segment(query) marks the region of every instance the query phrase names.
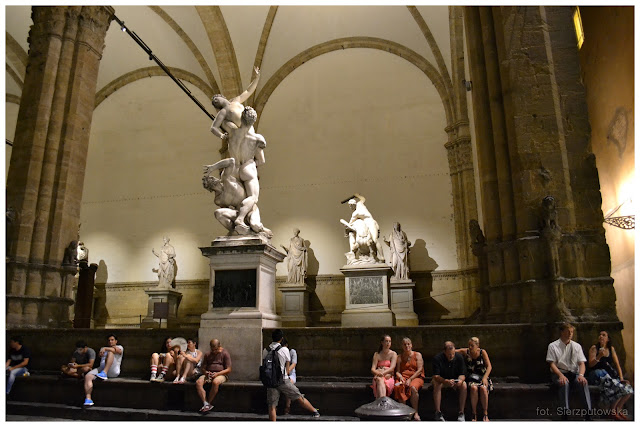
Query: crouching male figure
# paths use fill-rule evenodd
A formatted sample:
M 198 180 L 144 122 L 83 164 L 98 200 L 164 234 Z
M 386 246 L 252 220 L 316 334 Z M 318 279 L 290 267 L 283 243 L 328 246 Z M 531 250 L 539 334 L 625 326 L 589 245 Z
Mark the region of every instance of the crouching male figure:
M 71 362 L 66 365 L 62 365 L 61 370 L 63 375 L 64 375 L 76 378 L 81 378 L 85 376 L 85 374 L 91 370 L 94 364 L 97 355 L 93 349 L 88 347 L 84 341 L 81 340 L 76 343 L 76 349 L 71 358 Z
M 272 334 L 272 338 L 273 342 L 268 346 L 269 350 L 277 350 L 277 353 L 283 381 L 276 387 L 267 387 L 267 403 L 270 421 L 276 421 L 276 408 L 278 404 L 280 393 L 292 401 L 298 401 L 304 409 L 312 413 L 313 418 L 317 418 L 321 416 L 315 407 L 302 395 L 296 385 L 290 381 L 287 373 L 291 361 L 289 349 L 281 345 L 284 337 L 284 332 L 280 329 L 275 329 Z M 263 352 L 263 360 L 267 353 L 267 348 Z
M 591 407 L 591 403 L 587 380 L 584 376 L 586 359 L 583 352 L 581 345 L 571 340 L 574 333 L 574 327 L 568 323 L 563 323 L 560 327 L 560 338 L 549 344 L 546 359 L 550 366 L 551 378 L 554 385 L 558 387 L 558 397 L 563 409 L 562 412 L 562 418 L 567 419 L 570 412 L 569 405 L 569 392 L 571 387 L 577 388 L 587 410 L 587 419 L 590 419 Z
M 454 343 L 450 341 L 446 341 L 444 345 L 444 351 L 435 356 L 432 361 L 433 369 L 433 376 L 432 380 L 433 388 L 433 395 L 435 410 L 435 421 L 445 421 L 441 409 L 441 402 L 442 388 L 451 388 L 458 391 L 459 407 L 458 421 L 465 421 L 464 411 L 467 393 L 467 386 L 465 380 L 467 369 L 463 356 L 455 351 L 455 347 Z
M 204 355 L 203 364 L 204 370 L 203 374 L 196 381 L 196 388 L 199 396 L 203 402 L 203 406 L 199 412 L 210 412 L 213 408 L 212 403 L 216 396 L 220 385 L 228 380 L 228 375 L 232 369 L 231 359 L 228 351 L 221 346 L 219 339 L 211 339 L 210 346 L 211 351 Z M 204 388 L 205 384 L 211 384 L 211 389 L 207 400 Z

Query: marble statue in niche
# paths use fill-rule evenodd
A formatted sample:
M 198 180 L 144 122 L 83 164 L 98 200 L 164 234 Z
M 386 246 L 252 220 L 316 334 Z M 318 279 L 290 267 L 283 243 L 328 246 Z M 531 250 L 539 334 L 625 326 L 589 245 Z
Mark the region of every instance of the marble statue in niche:
M 401 228 L 400 223 L 396 222 L 393 225 L 393 230 L 388 240 L 385 236 L 383 241 L 389 246 L 391 255 L 391 266 L 394 273 L 393 280 L 396 281 L 405 281 L 409 280 L 409 261 L 408 257 L 411 244 L 408 239 L 405 232 Z
M 73 239 L 65 249 L 63 258 L 62 265 L 74 266 L 77 265 L 78 241 Z
M 176 273 L 176 264 L 175 259 L 176 255 L 174 247 L 169 243 L 170 239 L 166 235 L 163 239 L 163 246 L 158 254 L 152 247 L 152 252 L 159 260 L 159 265 L 157 269 L 152 269 L 152 271 L 157 272 L 159 280 L 158 288 L 168 288 L 175 287 L 174 281 Z
M 221 208 L 215 212 L 215 216 L 227 230 L 241 235 L 260 234 L 270 239 L 273 234 L 261 222 L 258 206 L 260 188 L 259 184 L 257 167 L 265 163 L 264 149 L 267 142 L 262 135 L 256 133 L 253 126 L 257 119 L 257 114 L 253 108 L 241 105 L 254 91 L 259 78 L 259 71 L 256 67 L 257 77 L 245 92 L 229 101 L 223 95 L 214 95 L 212 103 L 219 111 L 211 127 L 211 133 L 228 142 L 229 157 L 212 164 L 204 166 L 203 186 L 216 194 L 215 203 Z M 211 173 L 217 170 L 221 170 L 220 178 L 212 177 Z
M 549 264 L 549 273 L 552 278 L 556 278 L 560 276 L 559 246 L 562 238 L 562 232 L 558 224 L 557 210 L 555 200 L 553 196 L 546 196 L 542 201 L 542 217 L 541 236 L 546 240 Z
M 80 241 L 79 243 L 78 241 L 77 252 L 77 261 L 79 262 L 83 261 L 88 263 L 89 251 L 86 247 L 82 241 Z
M 295 227 L 293 231 L 294 235 L 290 240 L 288 248 L 281 244 L 281 246 L 287 254 L 287 260 L 288 276 L 287 283 L 294 284 L 304 284 L 304 280 L 307 272 L 308 260 L 307 248 L 305 244 L 304 239 L 299 236 L 300 230 Z
M 384 256 L 379 237 L 379 227 L 364 203 L 366 199 L 357 193 L 347 201 L 352 212 L 349 222 L 342 219 L 339 221 L 345 226 L 345 233 L 349 240 L 350 251 L 345 254 L 347 258 L 347 265 L 370 263 L 384 263 Z

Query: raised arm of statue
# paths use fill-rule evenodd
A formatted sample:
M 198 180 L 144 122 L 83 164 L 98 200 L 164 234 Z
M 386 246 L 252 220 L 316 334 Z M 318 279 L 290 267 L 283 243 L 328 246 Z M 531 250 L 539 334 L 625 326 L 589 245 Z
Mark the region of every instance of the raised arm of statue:
M 260 72 L 258 67 L 253 67 L 256 74 L 256 78 L 252 81 L 246 90 L 241 94 L 235 98 L 232 99 L 231 102 L 236 101 L 242 104 L 251 96 L 257 87 L 259 80 L 260 76 Z

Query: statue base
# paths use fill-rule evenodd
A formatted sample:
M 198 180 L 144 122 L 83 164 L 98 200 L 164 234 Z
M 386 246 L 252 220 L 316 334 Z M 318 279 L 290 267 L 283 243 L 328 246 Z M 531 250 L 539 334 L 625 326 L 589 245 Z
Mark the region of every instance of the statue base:
M 305 283 L 300 284 L 284 283 L 278 287 L 282 294 L 282 299 L 283 307 L 281 315 L 282 326 L 287 327 L 305 327 L 310 324 L 309 307 L 309 296 L 311 291 Z
M 393 271 L 387 264 L 360 264 L 358 265 L 345 265 L 340 270 L 345 277 L 345 289 L 346 309 L 342 312 L 341 321 L 341 327 L 368 326 L 395 326 L 395 316 L 390 307 L 390 286 L 389 279 Z
M 143 318 L 141 324 L 141 329 L 156 328 L 178 328 L 180 325 L 177 316 L 178 308 L 182 298 L 182 293 L 170 288 L 150 288 L 145 290 L 145 292 L 148 296 L 148 311 L 146 317 Z M 154 311 L 155 307 L 155 303 L 168 303 L 168 309 L 167 318 L 163 314 L 162 319 L 156 317 L 157 314 Z
M 415 282 L 408 280 L 394 280 L 392 277 L 390 286 L 391 304 L 391 308 L 395 315 L 396 321 L 395 326 L 418 326 L 419 322 L 418 317 L 414 310 L 413 298 L 415 285 Z
M 283 261 L 286 255 L 280 252 L 267 241 L 259 236 L 249 235 L 247 236 L 227 236 L 219 237 L 208 247 L 201 247 L 202 255 L 209 258 L 210 265 L 209 308 L 201 317 L 199 336 L 200 349 L 208 349 L 210 340 L 216 337 L 231 354 L 233 366 L 232 379 L 237 380 L 257 380 L 259 375 L 258 368 L 262 362 L 262 328 L 276 328 L 281 326 L 281 318 L 277 315 L 275 307 L 275 280 L 276 264 Z

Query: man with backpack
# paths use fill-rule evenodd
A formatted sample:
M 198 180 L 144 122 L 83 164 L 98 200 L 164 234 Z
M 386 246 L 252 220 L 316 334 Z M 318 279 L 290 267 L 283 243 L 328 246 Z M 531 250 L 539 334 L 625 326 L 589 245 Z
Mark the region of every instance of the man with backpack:
M 284 335 L 282 329 L 275 329 L 272 334 L 272 338 L 273 342 L 263 352 L 263 363 L 260 369 L 260 379 L 267 388 L 267 403 L 270 421 L 276 421 L 276 409 L 279 399 L 281 393 L 293 401 L 297 401 L 307 410 L 312 413 L 313 418 L 317 418 L 321 415 L 300 392 L 296 386 L 289 379 L 287 373 L 288 367 L 291 360 L 288 348 L 281 345 Z

